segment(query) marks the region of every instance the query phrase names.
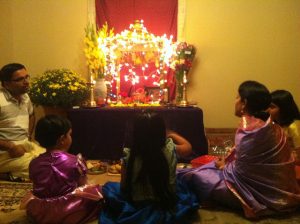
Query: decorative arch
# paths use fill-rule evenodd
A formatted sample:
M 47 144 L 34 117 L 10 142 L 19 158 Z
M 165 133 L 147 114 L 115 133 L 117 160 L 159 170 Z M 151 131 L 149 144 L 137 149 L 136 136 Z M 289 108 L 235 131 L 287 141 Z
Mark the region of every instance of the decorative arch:
M 164 95 L 163 91 L 167 91 L 170 85 L 175 84 L 170 82 L 170 80 L 174 80 L 174 71 L 170 68 L 175 67 L 174 63 L 176 58 L 176 54 L 177 42 L 173 42 L 173 38 L 171 35 L 168 39 L 167 35 L 159 36 L 149 33 L 144 25 L 142 20 L 136 20 L 129 28 L 114 36 L 104 38 L 98 37 L 98 46 L 105 55 L 106 64 L 104 70 L 104 74 L 110 85 L 110 98 L 114 100 L 119 100 L 119 97 L 129 97 L 141 88 L 150 87 L 157 87 L 162 91 L 160 95 Z

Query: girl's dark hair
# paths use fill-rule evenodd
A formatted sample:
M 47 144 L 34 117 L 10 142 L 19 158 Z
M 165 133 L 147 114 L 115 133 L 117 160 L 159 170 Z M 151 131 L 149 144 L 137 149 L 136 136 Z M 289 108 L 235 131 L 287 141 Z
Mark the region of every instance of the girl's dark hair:
M 135 116 L 133 123 L 132 141 L 130 155 L 127 166 L 125 185 L 123 189 L 131 201 L 132 199 L 132 187 L 135 183 L 132 182 L 133 175 L 134 163 L 138 157 L 141 161 L 141 168 L 138 173 L 136 181 L 142 184 L 150 184 L 153 190 L 154 195 L 158 200 L 158 206 L 164 209 L 173 209 L 176 201 L 176 197 L 175 193 L 171 188 L 169 180 L 169 166 L 163 151 L 166 143 L 166 129 L 164 121 L 160 116 L 154 113 L 143 112 Z
M 24 65 L 17 63 L 10 63 L 12 64 L 8 64 L 2 67 L 0 71 L 0 78 L 1 82 L 8 81 L 10 81 L 14 72 L 19 70 L 22 69 L 26 69 Z
M 54 147 L 57 143 L 57 141 L 61 136 L 66 134 L 71 128 L 71 124 L 69 120 L 63 117 L 56 115 L 47 115 L 39 120 L 37 123 L 35 131 L 35 139 L 39 142 L 42 147 L 49 148 Z
M 283 90 L 276 90 L 271 93 L 272 101 L 272 103 L 279 107 L 280 111 L 279 112 L 279 121 L 276 121 L 282 126 L 288 126 L 295 120 L 300 120 L 300 115 L 299 110 L 296 104 L 292 95 L 289 91 Z
M 246 81 L 242 83 L 239 87 L 238 91 L 242 101 L 246 101 L 246 108 L 248 113 L 253 116 L 259 118 L 263 120 L 267 120 L 269 116 L 269 114 L 265 111 L 269 108 L 271 101 L 271 96 L 269 90 L 262 84 L 256 81 L 253 81 L 249 80 L 251 81 Z

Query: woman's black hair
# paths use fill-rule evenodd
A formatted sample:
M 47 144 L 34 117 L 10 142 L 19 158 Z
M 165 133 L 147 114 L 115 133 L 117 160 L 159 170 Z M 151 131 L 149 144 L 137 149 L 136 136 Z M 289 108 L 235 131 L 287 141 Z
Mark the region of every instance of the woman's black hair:
M 295 120 L 300 120 L 300 115 L 299 110 L 296 104 L 292 95 L 289 91 L 285 90 L 276 90 L 271 93 L 272 101 L 272 103 L 279 107 L 280 111 L 279 112 L 279 119 L 280 120 L 276 121 L 279 125 L 284 126 L 288 126 Z
M 267 120 L 270 114 L 265 111 L 269 108 L 271 101 L 271 96 L 269 90 L 262 84 L 256 81 L 252 81 L 250 80 L 242 83 L 239 87 L 238 91 L 242 101 L 247 103 L 246 104 L 246 109 L 249 114 L 255 117 L 259 118 L 263 120 Z
M 15 63 L 11 63 L 9 64 L 8 64 L 2 67 L 0 71 L 0 78 L 1 82 L 8 81 L 10 81 L 12 77 L 13 73 L 21 69 L 26 69 L 24 65 L 23 64 Z
M 155 113 L 143 112 L 135 116 L 133 123 L 133 128 L 131 149 L 126 171 L 126 176 L 124 188 L 122 189 L 128 196 L 130 201 L 132 198 L 132 187 L 135 183 L 132 182 L 134 165 L 136 159 L 139 158 L 141 161 L 141 168 L 138 173 L 136 181 L 143 184 L 150 184 L 153 190 L 154 195 L 158 200 L 157 205 L 163 209 L 172 210 L 174 207 L 176 200 L 176 195 L 169 182 L 170 175 L 169 174 L 169 166 L 163 151 L 166 143 L 166 129 L 164 121 L 162 117 Z
M 63 135 L 67 134 L 67 133 L 71 128 L 71 124 L 69 120 L 61 116 L 55 115 L 46 115 L 46 116 L 40 119 L 37 123 L 35 131 L 35 138 L 39 143 L 42 147 L 49 148 L 54 147 L 57 143 L 58 139 Z

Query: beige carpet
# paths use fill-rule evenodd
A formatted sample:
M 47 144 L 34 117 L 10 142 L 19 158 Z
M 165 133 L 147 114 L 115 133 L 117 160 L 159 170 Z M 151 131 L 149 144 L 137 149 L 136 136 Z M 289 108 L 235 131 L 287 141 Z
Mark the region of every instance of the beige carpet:
M 257 220 L 249 220 L 245 219 L 241 213 L 222 208 L 218 208 L 200 208 L 197 213 L 191 214 L 188 219 L 185 223 L 196 224 L 250 224 L 254 223 L 261 224 L 300 224 L 300 215 L 299 211 L 294 213 L 282 216 Z M 27 219 L 25 211 L 19 209 L 19 203 L 24 194 L 31 188 L 31 184 L 18 183 L 14 183 L 10 182 L 0 181 L 0 224 L 31 224 L 31 222 Z M 106 174 L 93 175 L 89 175 L 89 179 L 90 183 L 96 183 L 103 184 L 108 181 L 119 181 L 121 176 L 111 176 L 105 173 Z M 98 223 L 96 220 L 88 224 L 94 224 Z
M 32 189 L 32 184 L 30 183 L 16 183 L 12 182 L 0 181 L 0 223 L 23 224 L 28 223 L 25 211 L 19 209 L 19 203 L 20 201 L 26 193 L 27 192 L 31 189 Z
M 247 220 L 241 213 L 217 207 L 212 208 L 200 208 L 197 213 L 192 214 L 187 218 L 188 220 L 183 224 L 255 224 L 300 224 L 300 211 L 285 215 L 271 218 L 266 218 L 259 220 Z M 19 209 L 19 203 L 21 199 L 26 192 L 31 189 L 31 184 L 4 182 L 6 181 L 0 181 L 0 224 L 30 224 L 30 221 L 27 219 L 25 211 Z M 228 128 L 222 129 L 208 128 L 210 129 L 206 129 L 206 133 L 210 146 L 221 146 L 227 139 L 233 140 L 235 129 Z M 88 175 L 89 181 L 91 183 L 97 183 L 102 185 L 108 181 L 120 181 L 120 176 L 112 176 L 105 173 L 104 174 L 92 175 Z M 97 220 L 88 224 L 94 224 L 98 223 Z
M 32 189 L 32 183 L 20 183 L 4 181 L 0 181 L 0 224 L 31 224 L 30 220 L 28 220 L 26 214 L 25 210 L 20 210 L 19 208 L 20 202 L 23 197 L 26 193 Z M 88 175 L 89 181 L 91 183 L 97 183 L 102 185 L 109 180 L 110 181 L 120 181 L 120 176 L 111 176 L 107 174 L 103 174 L 99 175 Z M 95 221 L 90 223 L 91 224 L 97 223 L 99 222 Z

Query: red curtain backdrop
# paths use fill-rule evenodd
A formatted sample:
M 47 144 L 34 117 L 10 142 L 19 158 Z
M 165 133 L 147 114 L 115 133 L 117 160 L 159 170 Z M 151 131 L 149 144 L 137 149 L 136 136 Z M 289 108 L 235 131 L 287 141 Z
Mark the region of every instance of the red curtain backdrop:
M 177 37 L 177 22 L 178 0 L 95 0 L 96 12 L 96 23 L 98 27 L 100 27 L 107 22 L 109 28 L 114 28 L 114 33 L 116 34 L 121 32 L 126 29 L 129 29 L 129 25 L 134 23 L 135 20 L 143 20 L 148 32 L 158 36 L 167 35 L 167 37 L 173 36 L 173 40 L 176 41 Z M 176 82 L 174 76 L 173 71 L 169 70 L 167 78 L 168 79 L 169 95 L 171 101 L 175 98 Z M 121 80 L 121 89 L 128 92 L 128 88 L 133 89 L 128 87 L 128 83 L 123 83 Z M 138 86 L 133 87 L 138 89 Z
M 167 36 L 173 35 L 175 41 L 176 40 L 177 34 L 177 22 L 178 0 L 95 0 L 96 12 L 96 24 L 100 27 L 107 21 L 109 27 L 114 27 L 115 33 L 119 33 L 125 29 L 128 29 L 129 24 L 133 24 L 135 20 L 144 20 L 144 26 L 149 30 L 147 31 L 160 36 L 167 33 Z

